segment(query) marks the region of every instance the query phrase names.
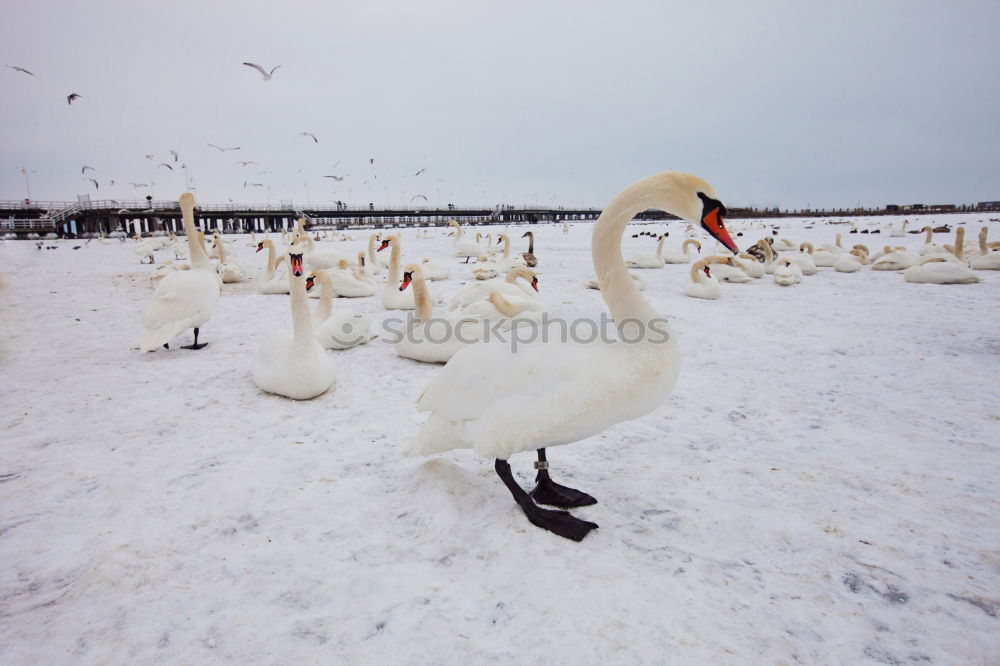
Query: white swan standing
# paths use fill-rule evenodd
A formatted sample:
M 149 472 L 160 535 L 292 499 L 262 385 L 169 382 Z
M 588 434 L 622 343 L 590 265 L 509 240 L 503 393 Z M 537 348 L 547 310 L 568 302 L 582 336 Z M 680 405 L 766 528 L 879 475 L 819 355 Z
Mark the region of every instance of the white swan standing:
M 448 224 L 455 227 L 455 236 L 453 240 L 453 246 L 455 249 L 455 255 L 459 257 L 466 257 L 466 264 L 473 257 L 479 257 L 483 252 L 483 248 L 476 242 L 463 237 L 464 231 L 456 220 L 450 220 Z
M 261 390 L 297 400 L 307 400 L 326 392 L 334 383 L 336 377 L 333 360 L 314 335 L 305 293 L 304 266 L 302 250 L 292 249 L 288 256 L 290 267 L 288 275 L 293 332 L 281 331 L 268 337 L 260 347 L 254 360 L 252 371 L 254 382 Z
M 678 375 L 680 351 L 662 316 L 643 297 L 628 272 L 620 250 L 623 232 L 634 215 L 646 209 L 661 209 L 687 220 L 698 221 L 733 252 L 739 252 L 722 223 L 725 209 L 707 182 L 689 174 L 668 171 L 639 181 L 619 193 L 604 210 L 594 228 L 592 238 L 593 263 L 603 297 L 620 330 L 619 335 L 630 342 L 596 341 L 589 344 L 555 341 L 519 346 L 516 351 L 503 344 L 477 344 L 458 352 L 425 389 L 418 400 L 418 409 L 431 414 L 406 453 L 425 455 L 460 448 L 472 448 L 478 455 L 495 459 L 495 470 L 532 524 L 578 541 L 598 525 L 575 518 L 567 512 L 542 509 L 535 503 L 566 507 L 585 506 L 596 502 L 593 497 L 550 481 L 545 447 L 566 444 L 595 435 L 620 422 L 647 414 L 660 406 L 674 386 Z M 537 450 L 539 461 L 538 485 L 529 495 L 514 478 L 507 459 L 516 452 Z
M 167 347 L 170 340 L 188 328 L 194 328 L 194 344 L 182 348 L 196 350 L 206 347 L 207 343 L 198 344 L 199 328 L 210 318 L 212 310 L 220 294 L 220 279 L 214 271 L 203 246 L 198 240 L 194 222 L 195 199 L 191 193 L 185 192 L 180 197 L 179 201 L 189 249 L 191 270 L 176 271 L 164 277 L 157 286 L 152 298 L 143 315 L 143 329 L 140 339 L 140 350 L 151 351 L 161 346 Z
M 378 335 L 372 329 L 372 323 L 367 315 L 348 311 L 339 308 L 334 312 L 332 306 L 334 294 L 334 284 L 326 270 L 317 270 L 306 278 L 306 292 L 311 292 L 316 282 L 320 284 L 320 300 L 312 315 L 314 334 L 317 340 L 327 349 L 344 350 L 367 342 Z

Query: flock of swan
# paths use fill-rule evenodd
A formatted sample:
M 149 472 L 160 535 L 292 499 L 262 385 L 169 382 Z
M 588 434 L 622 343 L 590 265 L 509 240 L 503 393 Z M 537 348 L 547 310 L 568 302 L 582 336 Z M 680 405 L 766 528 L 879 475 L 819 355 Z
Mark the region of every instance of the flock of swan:
M 327 393 L 336 383 L 338 356 L 328 350 L 342 351 L 376 338 L 376 330 L 368 316 L 339 305 L 342 298 L 378 297 L 383 309 L 408 312 L 408 332 L 394 347 L 400 357 L 444 365 L 418 396 L 417 409 L 430 415 L 404 452 L 422 456 L 465 447 L 494 462 L 494 469 L 530 522 L 561 536 L 579 541 L 598 525 L 577 518 L 565 510 L 597 502 L 591 495 L 556 483 L 550 476 L 546 448 L 579 441 L 659 408 L 677 381 L 681 353 L 673 335 L 640 337 L 639 342 L 543 340 L 516 348 L 483 342 L 484 322 L 505 327 L 543 325 L 547 306 L 541 298 L 533 233 L 527 231 L 528 251 L 514 254 L 508 235 L 474 239 L 453 220 L 452 260 L 432 258 L 404 261 L 401 235 L 370 234 L 366 251 L 346 253 L 324 250 L 300 220 L 280 251 L 272 239 L 250 240 L 257 252 L 267 252 L 267 265 L 258 290 L 264 294 L 288 294 L 292 326 L 266 338 L 252 360 L 252 379 L 262 391 L 303 401 Z M 664 171 L 625 188 L 609 203 L 592 229 L 591 251 L 595 279 L 586 285 L 599 290 L 620 332 L 627 322 L 649 331 L 666 322 L 642 293 L 647 285 L 640 272 L 674 264 L 691 264 L 683 293 L 703 300 L 719 298 L 722 283 L 750 282 L 771 275 L 776 285 L 792 286 L 825 268 L 848 273 L 863 270 L 900 270 L 908 282 L 970 283 L 980 280 L 972 271 L 1000 269 L 1000 252 L 982 231 L 975 246 L 964 242 L 964 227 L 958 227 L 954 245 L 936 246 L 929 230 L 925 246 L 917 254 L 889 245 L 874 255 L 860 243 L 846 249 L 839 234 L 835 242 L 818 246 L 767 236 L 740 253 L 724 222 L 726 211 L 710 184 L 691 174 Z M 154 352 L 192 328 L 195 342 L 184 349 L 200 350 L 199 331 L 209 319 L 225 282 L 245 280 L 246 272 L 226 253 L 224 241 L 216 235 L 211 251 L 195 224 L 193 195 L 180 196 L 185 236 L 183 248 L 178 239 L 161 239 L 186 264 L 157 269 L 155 291 L 144 312 L 140 349 Z M 665 211 L 691 223 L 679 248 L 664 248 L 666 235 L 658 237 L 656 251 L 624 258 L 621 245 L 625 229 L 637 213 L 650 209 Z M 529 492 L 516 483 L 508 461 L 514 453 L 536 451 L 537 486 Z M 472 272 L 470 283 L 446 301 L 434 297 L 432 285 L 460 269 Z M 718 243 L 714 254 L 702 257 L 698 226 Z M 309 297 L 319 299 L 310 310 Z

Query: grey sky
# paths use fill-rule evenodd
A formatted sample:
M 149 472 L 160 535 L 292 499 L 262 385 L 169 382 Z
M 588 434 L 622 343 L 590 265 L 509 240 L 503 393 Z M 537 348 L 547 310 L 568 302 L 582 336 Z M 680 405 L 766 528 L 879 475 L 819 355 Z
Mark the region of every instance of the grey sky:
M 156 198 L 175 198 L 186 186 L 179 164 L 187 163 L 199 200 L 207 202 L 304 200 L 399 203 L 423 194 L 429 201 L 603 205 L 614 193 L 637 178 L 669 167 L 706 177 L 729 205 L 841 206 L 1000 200 L 1000 39 L 1000 2 L 492 2 L 117 2 L 94 0 L 11 4 L 0 22 L 0 61 L 32 70 L 34 78 L 5 67 L 0 72 L 5 103 L 0 108 L 0 198 L 25 198 L 23 167 L 28 168 L 33 199 L 138 198 L 148 194 L 125 183 L 154 181 Z M 281 68 L 265 83 L 243 60 Z M 84 164 L 97 167 L 98 191 L 79 172 Z M 205 143 L 243 148 L 221 153 Z M 236 160 L 254 160 L 260 166 L 237 167 Z M 83 96 L 70 106 L 65 99 L 71 91 Z M 322 176 L 348 174 L 340 184 Z M 296 134 L 314 132 L 320 143 Z

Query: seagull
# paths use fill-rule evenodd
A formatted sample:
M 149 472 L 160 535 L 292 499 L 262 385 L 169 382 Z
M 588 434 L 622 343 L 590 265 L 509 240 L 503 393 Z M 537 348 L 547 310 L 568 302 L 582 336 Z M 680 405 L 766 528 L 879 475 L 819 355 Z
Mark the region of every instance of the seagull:
M 84 165 L 81 170 L 81 174 L 84 174 L 87 169 L 97 171 L 94 167 L 86 165 Z
M 143 187 L 148 187 L 148 184 L 144 183 L 140 183 L 130 182 L 128 184 L 137 189 Z
M 374 165 L 373 164 L 374 162 L 374 158 L 370 158 L 370 164 Z
M 408 201 L 412 202 L 416 199 L 420 198 L 424 200 L 425 201 L 427 201 L 427 197 L 425 195 L 419 194 L 414 196 Z
M 111 179 L 107 184 L 107 186 L 114 186 L 116 183 L 117 182 L 113 179 Z
M 264 175 L 272 173 L 272 172 L 268 170 L 263 170 L 265 171 L 258 172 L 257 176 L 258 175 Z
M 255 63 L 247 62 L 243 62 L 242 64 L 256 69 L 261 73 L 263 80 L 267 81 L 271 80 L 273 74 L 276 69 L 278 69 L 281 65 L 276 66 L 269 71 L 267 71 L 261 66 Z
M 231 150 L 238 150 L 241 148 L 239 147 L 224 148 L 214 144 L 209 143 L 205 144 L 217 149 L 221 152 L 225 152 Z
M 133 212 L 128 209 L 124 208 L 122 208 L 118 210 L 118 214 L 130 214 Z
M 146 154 L 144 157 L 149 160 L 151 160 L 155 159 L 154 155 L 152 154 Z
M 426 171 L 426 168 L 420 168 L 414 175 L 414 176 L 418 176 L 422 174 L 422 173 Z
M 71 105 L 73 101 L 82 97 L 82 96 L 76 93 L 71 93 L 71 94 L 67 96 L 67 102 L 70 106 Z
M 98 181 L 92 178 L 84 179 L 89 181 L 92 182 L 95 187 L 95 189 L 99 189 L 99 185 Z
M 33 76 L 35 75 L 31 72 L 21 67 L 8 65 L 5 65 L 5 66 L 14 70 L 20 72 Z
M 157 167 L 161 167 L 162 166 L 167 168 L 172 171 L 173 171 L 173 167 L 169 164 L 165 162 L 162 162 L 157 165 Z
M 315 135 L 309 132 L 302 131 L 304 132 L 300 132 L 295 136 L 307 136 L 312 138 L 315 143 L 318 143 L 318 140 Z
M 177 151 L 173 150 L 168 151 L 170 152 L 174 159 L 174 162 L 177 162 L 179 158 Z
M 236 161 L 238 162 L 233 163 L 241 166 L 255 165 L 259 164 L 253 161 Z
M 346 174 L 342 176 L 330 175 L 326 175 L 322 177 L 334 179 L 337 182 L 341 182 L 347 177 L 351 175 L 352 174 Z

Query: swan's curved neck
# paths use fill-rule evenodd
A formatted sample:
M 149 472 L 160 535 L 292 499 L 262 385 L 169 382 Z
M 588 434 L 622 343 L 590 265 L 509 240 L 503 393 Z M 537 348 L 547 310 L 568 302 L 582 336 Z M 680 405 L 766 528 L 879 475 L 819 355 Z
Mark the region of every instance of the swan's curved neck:
M 662 259 L 662 252 L 665 241 L 665 236 L 661 235 L 659 239 L 656 251 L 656 256 L 658 259 Z
M 224 242 L 221 237 L 217 236 L 215 237 L 216 242 L 218 254 L 218 260 L 219 264 L 225 264 L 227 259 L 225 250 L 224 246 Z
M 319 283 L 320 289 L 320 297 L 319 302 L 313 314 L 313 320 L 317 322 L 322 322 L 329 318 L 332 312 L 333 290 L 333 284 L 331 279 L 325 271 L 321 270 L 314 273 L 314 279 Z
M 689 254 L 689 247 L 698 245 L 698 241 L 694 239 L 686 239 L 682 244 L 681 250 L 683 255 L 688 256 Z
M 268 239 L 264 241 L 268 250 L 268 254 L 267 267 L 265 277 L 266 280 L 270 280 L 274 278 L 275 273 L 277 266 L 276 251 L 273 242 Z
M 308 346 L 313 338 L 313 332 L 308 305 L 306 299 L 304 276 L 296 276 L 290 267 L 288 274 L 290 291 L 290 301 L 293 323 L 293 345 L 297 348 Z
M 504 234 L 501 237 L 504 244 L 503 249 L 503 253 L 502 255 L 503 259 L 507 259 L 510 254 L 510 243 L 508 235 Z
M 672 200 L 681 194 L 672 183 L 664 187 L 656 182 L 657 175 L 639 181 L 621 192 L 608 204 L 596 222 L 592 235 L 592 259 L 598 283 L 601 285 L 601 294 L 614 320 L 620 324 L 626 319 L 633 318 L 646 322 L 661 316 L 644 298 L 626 268 L 621 249 L 621 240 L 627 226 L 634 216 L 640 212 L 651 208 L 673 213 L 677 212 Z
M 925 244 L 931 244 L 933 239 L 933 230 L 930 226 L 925 228 L 926 233 Z
M 433 315 L 433 307 L 431 301 L 429 290 L 421 270 L 419 268 L 413 271 L 412 280 L 412 287 L 414 291 L 415 315 L 416 321 L 422 323 L 429 321 Z
M 183 223 L 188 244 L 190 262 L 192 269 L 210 269 L 211 265 L 206 251 L 194 221 L 194 209 L 195 205 L 194 197 L 185 192 L 181 197 L 180 204 Z
M 987 236 L 988 232 L 986 227 L 982 227 L 979 236 L 979 245 L 980 253 L 984 255 L 989 253 L 989 248 L 987 242 Z
M 960 226 L 956 228 L 956 237 L 954 250 L 954 254 L 958 259 L 963 260 L 964 258 L 964 236 L 965 228 Z
M 767 265 L 771 265 L 774 260 L 774 255 L 770 242 L 769 244 L 766 240 L 762 242 L 762 246 L 766 257 L 766 261 Z
M 391 249 L 390 264 L 388 271 L 388 279 L 390 284 L 398 287 L 400 280 L 399 272 L 400 250 L 399 236 L 393 236 L 390 240 Z
M 533 232 L 527 232 L 529 240 L 529 244 L 528 253 L 533 254 L 534 250 L 534 236 Z

